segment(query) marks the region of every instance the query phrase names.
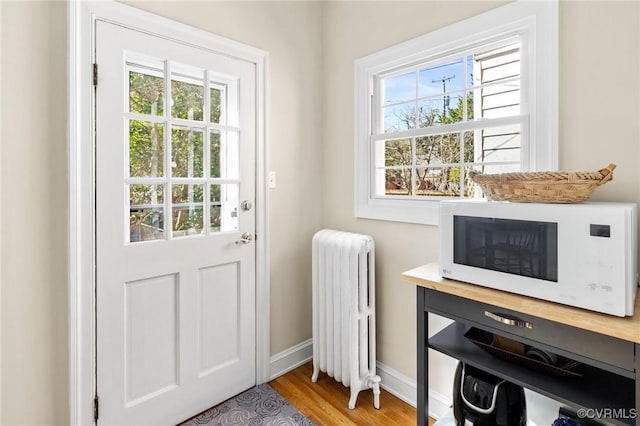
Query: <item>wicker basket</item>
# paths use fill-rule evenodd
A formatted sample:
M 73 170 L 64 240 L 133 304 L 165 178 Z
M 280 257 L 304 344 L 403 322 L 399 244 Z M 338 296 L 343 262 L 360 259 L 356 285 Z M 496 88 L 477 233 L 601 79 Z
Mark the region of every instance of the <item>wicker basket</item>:
M 579 203 L 588 199 L 595 188 L 611 180 L 616 164 L 611 164 L 605 168 L 595 172 L 528 172 L 495 174 L 491 175 L 472 171 L 468 173 L 472 180 L 480 186 L 489 200 L 498 201 L 553 203 Z

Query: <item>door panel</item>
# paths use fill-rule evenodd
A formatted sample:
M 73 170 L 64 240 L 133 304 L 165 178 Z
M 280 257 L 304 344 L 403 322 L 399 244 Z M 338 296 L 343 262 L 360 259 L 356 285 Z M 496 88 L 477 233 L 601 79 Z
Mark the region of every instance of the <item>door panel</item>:
M 239 266 L 236 262 L 229 264 L 209 267 L 200 270 L 200 301 L 199 310 L 200 348 L 200 377 L 213 373 L 222 366 L 238 361 L 240 356 L 238 344 L 239 331 L 239 315 L 241 311 L 239 304 Z M 220 346 L 220 342 L 225 342 L 224 346 Z
M 155 395 L 166 392 L 178 386 L 178 313 L 178 299 L 180 292 L 177 273 L 158 277 L 153 277 L 126 283 L 125 308 L 125 367 L 126 405 L 133 406 Z
M 239 209 L 242 199 L 255 204 L 255 67 L 251 63 L 100 21 L 96 25 L 96 54 L 99 76 L 96 94 L 96 256 L 97 389 L 100 400 L 100 424 L 176 424 L 248 388 L 255 384 L 255 244 L 236 244 L 242 233 L 255 234 L 255 211 Z

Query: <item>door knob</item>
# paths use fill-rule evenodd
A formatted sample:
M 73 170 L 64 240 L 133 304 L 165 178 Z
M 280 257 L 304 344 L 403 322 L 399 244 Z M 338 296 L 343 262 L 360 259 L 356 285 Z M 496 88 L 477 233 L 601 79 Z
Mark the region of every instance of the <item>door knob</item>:
M 252 208 L 252 204 L 249 200 L 245 200 L 241 202 L 241 207 L 243 211 L 248 211 Z
M 234 243 L 239 244 L 248 244 L 253 240 L 253 236 L 251 233 L 247 232 L 246 232 L 242 234 L 240 240 L 238 240 Z

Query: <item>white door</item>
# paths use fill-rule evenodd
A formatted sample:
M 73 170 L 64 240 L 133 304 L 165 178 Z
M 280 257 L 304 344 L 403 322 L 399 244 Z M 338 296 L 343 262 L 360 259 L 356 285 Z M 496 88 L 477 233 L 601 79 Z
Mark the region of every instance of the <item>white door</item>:
M 255 196 L 255 64 L 112 24 L 98 21 L 96 27 L 96 58 L 98 74 L 96 93 L 96 277 L 97 391 L 99 399 L 99 424 L 114 425 L 176 424 L 256 384 L 255 363 L 255 244 L 249 239 L 255 232 L 254 200 Z

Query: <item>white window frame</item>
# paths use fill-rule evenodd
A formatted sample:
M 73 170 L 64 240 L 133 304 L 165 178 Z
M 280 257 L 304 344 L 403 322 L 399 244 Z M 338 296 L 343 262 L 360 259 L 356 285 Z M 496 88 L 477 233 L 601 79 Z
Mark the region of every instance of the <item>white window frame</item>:
M 434 225 L 439 225 L 439 199 L 391 199 L 387 197 L 376 197 L 373 176 L 375 162 L 371 140 L 373 119 L 376 107 L 373 102 L 375 82 L 378 76 L 399 68 L 420 63 L 476 45 L 481 41 L 516 35 L 521 37 L 522 67 L 521 78 L 522 96 L 528 99 L 523 105 L 522 114 L 528 116 L 528 124 L 522 127 L 523 138 L 521 169 L 526 171 L 558 169 L 558 1 L 517 1 L 394 46 L 355 61 L 355 159 L 354 211 L 355 217 Z

